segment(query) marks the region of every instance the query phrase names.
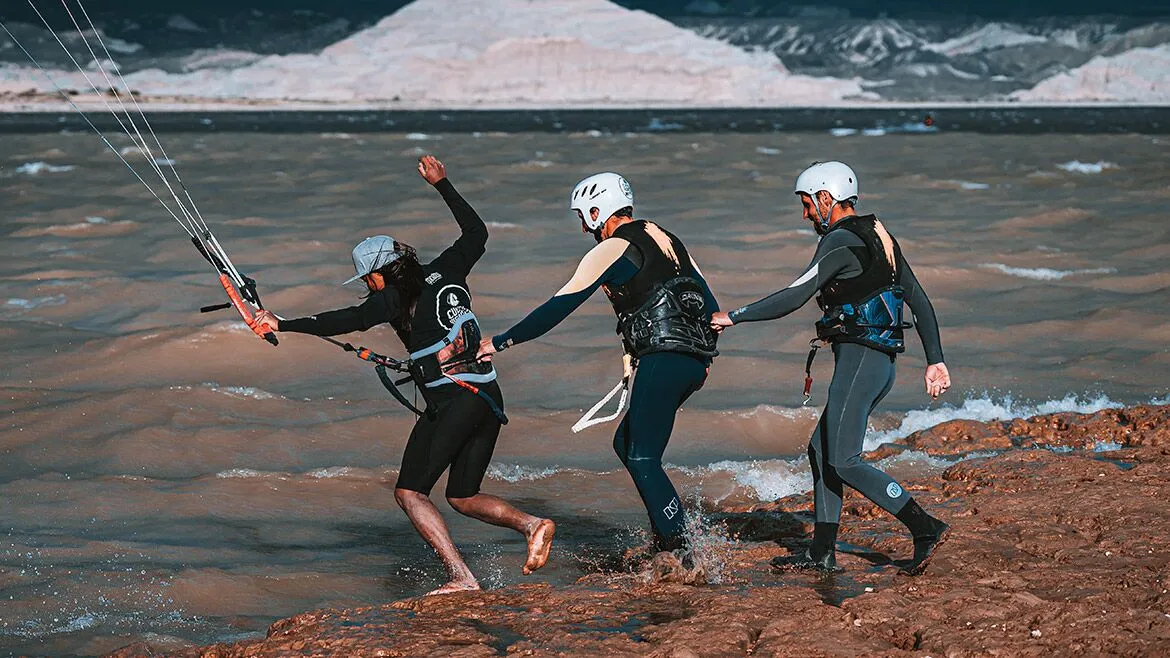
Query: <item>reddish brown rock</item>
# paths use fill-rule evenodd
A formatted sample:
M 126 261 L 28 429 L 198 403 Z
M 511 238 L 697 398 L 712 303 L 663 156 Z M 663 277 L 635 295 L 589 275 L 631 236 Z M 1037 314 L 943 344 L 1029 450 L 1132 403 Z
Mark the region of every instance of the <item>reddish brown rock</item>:
M 953 533 L 922 577 L 900 576 L 893 564 L 910 554 L 910 543 L 903 527 L 859 497 L 848 496 L 838 555 L 845 572 L 828 578 L 770 572 L 767 561 L 803 545 L 810 505 L 806 495 L 752 508 L 724 510 L 723 518 L 741 539 L 723 555 L 723 583 L 695 586 L 674 582 L 646 583 L 640 576 L 594 574 L 569 587 L 517 586 L 495 591 L 402 601 L 380 607 L 307 613 L 273 624 L 265 640 L 176 651 L 174 657 L 383 656 L 603 655 L 608 656 L 939 656 L 1170 655 L 1170 448 L 1162 422 L 1168 410 L 1148 407 L 1083 416 L 1062 414 L 1010 424 L 1010 435 L 1018 444 L 1093 445 L 1086 441 L 1115 441 L 1131 447 L 1103 454 L 1021 449 L 958 463 L 938 476 L 910 484 L 921 503 L 952 524 Z M 972 444 L 978 430 L 940 429 L 937 445 Z
M 950 455 L 989 450 L 1000 451 L 1013 447 L 1011 436 L 1007 431 L 1004 423 L 985 423 L 968 420 L 955 420 L 940 424 L 932 428 L 912 434 L 905 441 L 906 445 L 912 449 L 924 451 L 933 455 Z
M 1092 414 L 1066 412 L 1010 421 L 984 423 L 966 420 L 949 421 L 908 436 L 904 442 L 907 448 L 924 451 L 933 455 L 952 455 L 983 451 L 1001 451 L 1015 447 L 1062 447 L 1090 450 L 1100 445 L 1115 444 L 1121 446 L 1157 446 L 1170 445 L 1170 406 L 1145 406 L 1106 410 Z M 902 450 L 897 446 L 884 446 L 866 456 L 871 459 L 884 457 Z

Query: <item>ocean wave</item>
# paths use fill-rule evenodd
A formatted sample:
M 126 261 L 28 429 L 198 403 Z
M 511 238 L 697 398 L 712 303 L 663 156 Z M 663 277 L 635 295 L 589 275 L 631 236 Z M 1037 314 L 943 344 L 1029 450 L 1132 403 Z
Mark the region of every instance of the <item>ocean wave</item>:
M 288 476 L 282 473 L 268 472 L 245 468 L 237 468 L 218 472 L 216 473 L 216 477 L 222 479 L 231 479 L 274 478 L 283 479 Z
M 212 382 L 202 384 L 207 390 L 238 398 L 248 398 L 258 400 L 287 399 L 283 397 L 254 387 L 228 386 L 221 386 Z
M 1057 164 L 1057 168 L 1071 173 L 1090 174 L 1099 174 L 1106 170 L 1120 168 L 1115 163 L 1104 161 L 1099 161 L 1095 163 L 1083 163 L 1078 160 L 1074 160 L 1065 163 Z
M 1048 281 L 1061 280 L 1074 275 L 1091 274 L 1111 274 L 1116 272 L 1116 268 L 1097 268 L 1070 270 L 1058 270 L 1047 268 L 1017 268 L 998 263 L 984 263 L 979 266 L 1012 276 L 1041 281 Z
M 1103 395 L 1083 398 L 1073 393 L 1062 398 L 1036 403 L 1015 401 L 1010 395 L 998 400 L 985 397 L 964 400 L 961 407 L 946 405 L 938 409 L 912 410 L 906 413 L 898 427 L 894 429 L 868 432 L 864 445 L 866 450 L 872 450 L 884 443 L 895 443 L 915 432 L 925 430 L 945 422 L 956 420 L 971 420 L 985 422 L 1009 420 L 1061 412 L 1093 413 L 1106 409 L 1119 408 L 1125 406 Z
M 693 477 L 703 477 L 718 473 L 725 473 L 730 475 L 736 484 L 749 490 L 755 499 L 762 502 L 775 500 L 786 496 L 805 492 L 812 488 L 812 480 L 806 457 L 791 459 L 759 460 L 745 461 L 725 460 L 698 467 L 689 467 L 667 466 Z
M 339 466 L 333 466 L 313 470 L 306 473 L 309 477 L 317 479 L 332 479 L 341 478 L 353 475 L 357 472 L 353 467 Z
M 756 419 L 769 416 L 777 416 L 787 419 L 814 418 L 819 414 L 819 410 L 811 407 L 785 407 L 767 404 L 761 404 L 749 409 L 730 410 L 721 412 L 745 419 Z
M 31 299 L 21 298 L 11 298 L 5 301 L 5 306 L 12 307 L 23 310 L 31 310 L 37 308 L 49 306 L 58 306 L 63 305 L 67 302 L 64 294 L 51 296 L 32 298 Z
M 34 175 L 38 175 L 42 173 L 61 173 L 70 171 L 76 168 L 72 165 L 54 165 L 41 161 L 24 163 L 15 169 L 15 173 L 19 174 Z
M 575 469 L 561 469 L 557 466 L 539 467 L 514 464 L 503 464 L 494 462 L 489 465 L 486 476 L 492 479 L 513 483 L 539 480 L 558 475 L 573 474 L 579 474 L 582 472 Z

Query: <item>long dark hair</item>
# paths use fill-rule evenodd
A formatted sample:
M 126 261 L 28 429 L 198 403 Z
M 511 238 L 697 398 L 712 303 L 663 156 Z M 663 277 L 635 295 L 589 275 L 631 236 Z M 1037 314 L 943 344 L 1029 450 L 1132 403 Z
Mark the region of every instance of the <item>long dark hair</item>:
M 397 328 L 400 336 L 407 336 L 411 333 L 413 315 L 417 301 L 421 293 L 424 283 L 423 272 L 414 249 L 406 245 L 399 243 L 404 253 L 392 263 L 373 271 L 382 275 L 387 287 L 393 287 L 398 293 L 404 312 L 401 317 Z

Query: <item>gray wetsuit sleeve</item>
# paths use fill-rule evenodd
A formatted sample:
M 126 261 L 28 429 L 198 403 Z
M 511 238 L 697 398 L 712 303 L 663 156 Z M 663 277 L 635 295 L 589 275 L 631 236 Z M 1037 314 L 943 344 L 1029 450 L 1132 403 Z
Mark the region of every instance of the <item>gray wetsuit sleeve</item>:
M 931 302 L 907 262 L 900 275 L 899 283 L 905 291 L 905 301 L 914 315 L 916 330 L 923 345 L 928 365 L 942 363 L 944 359 L 937 318 Z
M 864 247 L 864 243 L 851 232 L 842 230 L 831 232 L 821 240 L 811 262 L 803 274 L 786 288 L 756 302 L 730 312 L 729 317 L 735 323 L 771 320 L 785 316 L 800 308 L 822 288 L 835 278 L 850 278 L 861 273 L 861 265 L 853 251 L 853 247 Z

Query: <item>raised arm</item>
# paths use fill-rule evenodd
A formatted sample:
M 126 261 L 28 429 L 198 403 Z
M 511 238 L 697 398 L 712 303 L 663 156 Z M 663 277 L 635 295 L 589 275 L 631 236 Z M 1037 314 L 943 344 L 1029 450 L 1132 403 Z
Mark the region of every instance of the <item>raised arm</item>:
M 419 173 L 434 186 L 448 206 L 461 230 L 459 238 L 432 262 L 442 267 L 460 272 L 463 276 L 467 276 L 485 252 L 488 233 L 486 225 L 474 209 L 459 193 L 446 176 L 443 164 L 431 155 L 420 157 Z
M 849 231 L 835 231 L 822 238 L 810 263 L 804 272 L 786 288 L 758 301 L 730 312 L 728 317 L 734 323 L 770 320 L 782 317 L 800 308 L 837 275 L 851 270 L 860 273 L 862 267 L 850 247 L 864 244 Z
M 619 285 L 628 281 L 637 271 L 637 266 L 625 256 L 627 249 L 634 248 L 628 241 L 618 238 L 610 238 L 597 245 L 583 258 L 571 279 L 552 297 L 507 331 L 492 338 L 492 346 L 496 351 L 537 338 L 546 333 L 566 318 L 598 289 L 603 284 Z

